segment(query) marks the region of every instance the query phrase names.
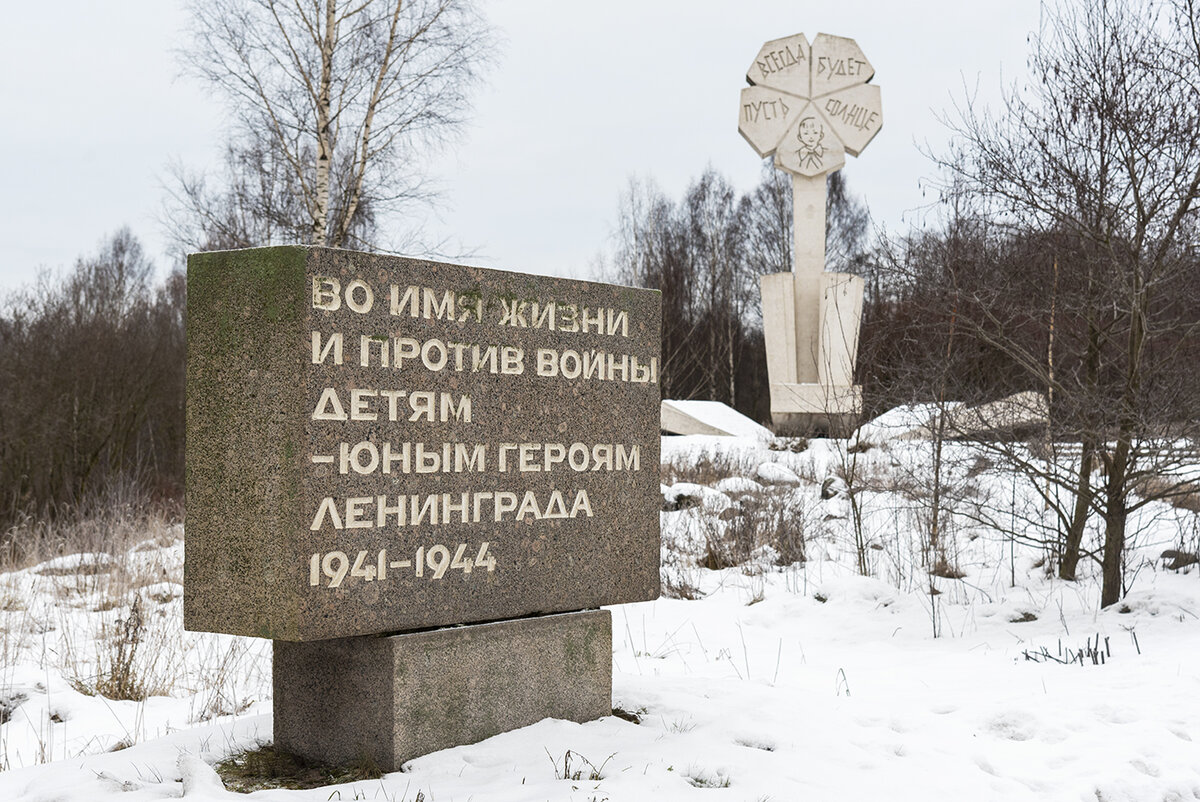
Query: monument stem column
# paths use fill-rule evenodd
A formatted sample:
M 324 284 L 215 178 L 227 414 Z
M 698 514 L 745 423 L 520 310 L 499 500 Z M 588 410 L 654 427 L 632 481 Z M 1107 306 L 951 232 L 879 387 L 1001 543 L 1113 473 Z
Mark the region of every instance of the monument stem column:
M 824 271 L 825 261 L 826 175 L 815 176 L 793 175 L 794 223 L 793 239 L 794 255 L 793 279 L 797 362 L 797 381 L 801 383 L 817 383 L 819 379 L 819 353 L 821 275 Z

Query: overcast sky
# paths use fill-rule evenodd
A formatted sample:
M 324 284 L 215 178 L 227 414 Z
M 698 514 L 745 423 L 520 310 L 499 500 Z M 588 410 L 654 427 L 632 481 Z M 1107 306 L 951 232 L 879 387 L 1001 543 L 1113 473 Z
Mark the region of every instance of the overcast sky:
M 463 143 L 432 163 L 445 191 L 444 210 L 429 222 L 431 239 L 447 236 L 476 247 L 475 264 L 570 276 L 586 276 L 596 255 L 609 241 L 620 195 L 631 177 L 652 178 L 675 199 L 710 163 L 744 192 L 759 180 L 759 159 L 737 132 L 738 95 L 748 66 L 763 42 L 800 32 L 825 32 L 855 38 L 875 68 L 884 106 L 884 129 L 858 159 L 848 156 L 845 171 L 851 188 L 865 198 L 878 224 L 897 232 L 916 222 L 914 211 L 932 199 L 922 188 L 933 170 L 917 146 L 944 147 L 948 133 L 937 119 L 970 92 L 989 105 L 998 103 L 1000 86 L 1024 78 L 1027 36 L 1039 26 L 1038 0 L 980 5 L 951 0 L 913 4 L 885 0 L 803 3 L 792 0 L 612 0 L 590 3 L 555 0 L 489 0 L 484 7 L 505 41 L 499 59 L 476 98 L 474 120 Z M 0 153 L 4 154 L 0 199 L 0 292 L 31 281 L 42 268 L 66 267 L 123 224 L 131 227 L 164 270 L 168 265 L 160 216 L 164 168 L 173 159 L 196 169 L 216 164 L 225 112 L 220 100 L 180 75 L 173 51 L 184 45 L 185 10 L 181 0 L 58 0 L 54 3 L 20 3 L 9 9 L 0 30 Z

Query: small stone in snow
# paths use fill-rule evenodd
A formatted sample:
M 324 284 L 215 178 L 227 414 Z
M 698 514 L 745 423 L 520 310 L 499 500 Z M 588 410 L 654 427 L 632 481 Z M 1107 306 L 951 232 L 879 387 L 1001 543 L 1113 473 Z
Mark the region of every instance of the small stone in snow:
M 799 484 L 801 480 L 795 473 L 783 465 L 773 462 L 766 462 L 759 465 L 756 471 L 756 475 L 759 480 L 766 484 Z

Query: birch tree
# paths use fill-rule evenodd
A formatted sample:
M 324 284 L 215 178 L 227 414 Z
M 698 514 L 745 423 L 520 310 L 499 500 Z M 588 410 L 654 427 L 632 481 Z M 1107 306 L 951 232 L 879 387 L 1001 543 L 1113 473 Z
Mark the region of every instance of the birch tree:
M 231 126 L 222 173 L 215 177 L 173 169 L 168 225 L 177 244 L 188 249 L 240 247 L 298 241 L 320 246 L 378 249 L 380 217 L 432 199 L 423 164 L 459 132 L 469 109 L 469 93 L 491 59 L 491 31 L 470 0 L 206 0 L 192 3 L 192 45 L 182 56 L 185 71 L 209 84 L 230 105 Z

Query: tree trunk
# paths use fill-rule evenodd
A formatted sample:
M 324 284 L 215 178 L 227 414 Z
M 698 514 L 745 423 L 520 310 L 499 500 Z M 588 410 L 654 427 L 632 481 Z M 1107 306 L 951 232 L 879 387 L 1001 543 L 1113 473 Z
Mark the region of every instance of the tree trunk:
M 1064 580 L 1073 581 L 1077 578 L 1077 567 L 1080 557 L 1080 551 L 1088 517 L 1092 495 L 1090 476 L 1093 467 L 1095 446 L 1091 438 L 1087 437 L 1083 441 L 1078 480 L 1075 496 L 1075 502 L 1059 567 L 1059 577 Z
M 346 201 L 346 206 L 335 230 L 334 241 L 330 243 L 332 247 L 346 247 L 349 232 L 353 224 L 361 199 L 363 185 L 369 162 L 372 143 L 373 124 L 376 112 L 382 99 L 385 81 L 390 71 L 397 46 L 398 25 L 403 4 L 400 0 L 396 0 L 391 19 L 387 44 L 382 56 L 368 105 L 364 117 L 361 136 L 358 145 L 358 158 Z
M 1105 538 L 1102 568 L 1101 607 L 1107 607 L 1120 600 L 1122 593 L 1122 560 L 1125 544 L 1127 512 L 1125 506 L 1124 478 L 1125 466 L 1121 466 L 1118 471 L 1115 464 L 1106 487 L 1105 530 Z
M 727 365 L 729 376 L 729 405 L 736 408 L 736 377 L 735 354 L 735 330 L 733 320 L 734 317 L 732 313 L 727 313 L 726 320 L 727 318 L 726 336 L 727 342 Z
M 1135 275 L 1134 281 L 1132 310 L 1127 348 L 1128 362 L 1116 443 L 1109 465 L 1109 473 L 1106 485 L 1105 534 L 1101 606 L 1106 607 L 1119 600 L 1122 593 L 1122 560 L 1126 537 L 1126 498 L 1128 494 L 1130 461 L 1137 419 L 1137 405 L 1142 376 L 1142 359 L 1146 336 L 1145 324 L 1149 295 L 1139 276 Z
M 1074 581 L 1077 577 L 1077 567 L 1080 556 L 1080 551 L 1093 496 L 1091 484 L 1091 474 L 1099 443 L 1097 435 L 1091 431 L 1085 431 L 1081 439 L 1082 452 L 1074 507 L 1060 564 L 1059 575 L 1061 579 Z M 1088 337 L 1085 360 L 1085 384 L 1089 399 L 1098 399 L 1100 347 L 1100 333 L 1095 323 L 1094 310 L 1089 307 L 1088 318 Z
M 946 426 L 946 417 L 944 405 L 940 403 L 933 440 L 933 483 L 931 497 L 931 513 L 929 533 L 929 553 L 927 557 L 927 567 L 932 568 L 937 560 L 937 556 L 940 550 L 940 509 L 942 501 L 942 486 L 941 482 L 942 452 Z
M 324 35 L 321 44 L 321 73 L 317 101 L 317 149 L 316 156 L 313 218 L 311 244 L 324 247 L 327 243 L 327 225 L 329 209 L 332 144 L 330 140 L 331 111 L 332 58 L 336 37 L 335 0 L 326 0 Z

